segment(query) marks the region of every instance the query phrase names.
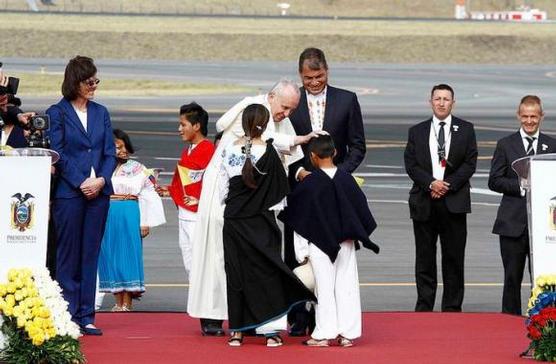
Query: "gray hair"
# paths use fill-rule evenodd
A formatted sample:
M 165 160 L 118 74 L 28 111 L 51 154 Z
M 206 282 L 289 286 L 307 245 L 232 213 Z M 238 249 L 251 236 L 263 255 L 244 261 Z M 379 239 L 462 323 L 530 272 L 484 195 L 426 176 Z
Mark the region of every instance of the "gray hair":
M 300 96 L 300 91 L 298 86 L 296 82 L 286 78 L 282 78 L 277 83 L 273 85 L 269 92 L 270 95 L 274 95 L 278 97 L 282 97 L 287 91 L 293 90 L 294 93 L 298 96 Z

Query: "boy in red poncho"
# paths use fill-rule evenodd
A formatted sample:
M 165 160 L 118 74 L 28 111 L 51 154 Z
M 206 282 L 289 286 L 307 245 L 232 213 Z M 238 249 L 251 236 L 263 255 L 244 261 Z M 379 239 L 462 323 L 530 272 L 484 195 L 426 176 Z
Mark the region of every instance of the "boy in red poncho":
M 180 106 L 180 121 L 178 130 L 183 141 L 190 143 L 189 147 L 183 149 L 180 160 L 176 167 L 171 184 L 157 189 L 161 196 L 171 196 L 178 208 L 179 226 L 179 245 L 181 250 L 185 268 L 188 276 L 191 268 L 192 255 L 191 251 L 192 245 L 191 241 L 194 229 L 199 200 L 201 193 L 203 174 L 215 150 L 214 144 L 206 138 L 208 125 L 208 113 L 196 102 Z

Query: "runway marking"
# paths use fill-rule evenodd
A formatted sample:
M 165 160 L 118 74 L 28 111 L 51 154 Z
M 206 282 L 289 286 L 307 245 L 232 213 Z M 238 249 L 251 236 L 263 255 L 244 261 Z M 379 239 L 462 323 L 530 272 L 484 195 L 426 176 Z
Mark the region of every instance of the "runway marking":
M 370 168 L 376 168 L 393 169 L 402 169 L 405 167 L 401 166 L 397 166 L 385 165 L 380 165 L 368 164 L 364 166 Z
M 367 199 L 367 202 L 370 203 L 383 203 L 400 204 L 408 204 L 408 201 L 404 200 L 381 200 Z
M 392 282 L 388 283 L 372 282 L 367 283 L 360 283 L 359 285 L 362 287 L 415 287 L 417 284 L 410 282 Z M 168 284 L 161 283 L 159 284 L 146 284 L 146 287 L 151 288 L 188 288 L 190 285 L 186 283 L 182 283 Z M 503 283 L 479 282 L 474 282 L 470 283 L 465 283 L 465 287 L 503 287 Z M 522 283 L 521 285 L 524 287 L 531 287 L 530 283 Z M 439 286 L 443 286 L 443 283 L 438 283 Z
M 126 130 L 126 133 L 133 135 L 149 135 L 166 136 L 179 137 L 179 134 L 176 132 L 153 131 L 140 131 Z
M 486 195 L 495 196 L 502 196 L 502 194 L 488 189 L 480 188 L 472 188 L 470 189 L 471 193 Z
M 383 200 L 367 199 L 368 204 L 369 203 L 377 203 L 398 204 L 402 204 L 407 205 L 409 201 L 403 200 Z M 499 203 L 478 202 L 471 202 L 472 205 L 482 206 L 493 207 L 498 207 Z
M 375 178 L 394 177 L 408 177 L 408 175 L 404 173 L 391 173 L 371 172 L 365 172 L 361 173 L 356 173 L 353 175 L 360 177 L 371 177 Z M 476 173 L 472 176 L 475 178 L 488 178 L 490 174 L 484 173 Z

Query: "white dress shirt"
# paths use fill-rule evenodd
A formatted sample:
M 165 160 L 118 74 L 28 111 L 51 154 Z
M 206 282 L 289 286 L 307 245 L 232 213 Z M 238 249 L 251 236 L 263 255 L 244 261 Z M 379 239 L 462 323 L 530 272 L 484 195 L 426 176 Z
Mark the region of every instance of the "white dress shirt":
M 449 155 L 452 127 L 451 129 L 452 120 L 452 116 L 450 115 L 444 120 L 439 119 L 433 115 L 430 132 L 429 139 L 429 144 L 431 157 L 433 176 L 436 180 L 444 180 L 445 167 L 440 163 L 438 155 L 438 143 L 437 138 L 439 134 L 440 130 L 440 122 L 445 122 L 444 128 L 445 144 L 445 159 L 447 160 Z
M 522 129 L 524 128 L 520 128 L 519 132 L 521 137 L 525 152 L 527 153 L 529 143 L 527 139 L 528 138 L 532 137 L 533 139 L 532 147 L 535 152 L 534 154 L 536 154 L 538 143 L 539 135 L 540 131 L 538 129 L 537 132 L 533 135 L 529 135 Z M 524 188 L 520 186 L 520 190 L 521 196 L 525 196 L 527 190 Z
M 73 107 L 85 131 L 87 132 L 88 123 L 87 112 L 88 111 L 83 112 L 78 109 L 75 105 L 72 104 Z M 92 166 L 91 169 L 90 178 L 96 178 L 96 174 L 94 169 Z
M 525 152 L 527 152 L 527 149 L 529 145 L 527 138 L 533 137 L 531 138 L 535 139 L 533 141 L 533 149 L 536 155 L 538 149 L 537 148 L 540 131 L 538 129 L 534 135 L 529 135 L 522 129 L 524 128 L 520 128 L 519 132 L 521 136 L 524 147 Z
M 310 119 L 311 123 L 312 131 L 319 131 L 323 129 L 324 117 L 326 106 L 326 97 L 327 87 L 325 87 L 322 92 L 317 95 L 313 95 L 306 91 L 307 103 Z
M 323 130 L 324 118 L 326 107 L 326 101 L 327 85 L 319 95 L 313 95 L 306 91 L 307 104 L 310 118 L 312 131 L 319 131 Z M 299 167 L 295 174 L 295 179 L 299 180 L 298 176 L 303 167 Z

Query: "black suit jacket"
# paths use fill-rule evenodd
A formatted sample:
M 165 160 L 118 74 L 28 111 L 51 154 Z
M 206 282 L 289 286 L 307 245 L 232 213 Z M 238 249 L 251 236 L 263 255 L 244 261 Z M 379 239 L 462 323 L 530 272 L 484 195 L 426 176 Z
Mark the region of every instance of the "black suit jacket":
M 503 194 L 493 229 L 493 233 L 496 234 L 511 237 L 518 237 L 527 232 L 527 218 L 526 197 L 522 196 L 519 183 L 519 177 L 511 167 L 512 162 L 518 159 L 526 156 L 526 151 L 519 131 L 499 140 L 492 159 L 488 185 L 490 189 Z M 552 138 L 547 135 L 540 133 L 537 145 L 537 154 L 556 153 L 556 139 Z
M 334 141 L 337 152 L 334 162 L 339 168 L 349 173 L 353 172 L 363 160 L 366 152 L 365 136 L 360 106 L 356 94 L 349 91 L 327 85 L 325 115 L 322 129 L 329 133 Z M 301 95 L 298 108 L 291 114 L 290 119 L 297 135 L 305 135 L 312 131 L 311 121 L 307 103 L 306 89 L 300 88 Z M 304 159 L 290 165 L 289 173 L 290 183 L 295 184 L 295 174 L 300 166 L 309 171 L 314 169 L 310 162 L 307 144 L 303 146 Z
M 459 118 L 452 116 L 450 147 L 443 181 L 450 183 L 450 189 L 444 198 L 448 210 L 452 213 L 471 213 L 470 188 L 469 180 L 476 170 L 476 164 L 478 155 L 475 134 L 473 124 Z M 430 132 L 432 118 L 413 126 L 409 130 L 408 140 L 404 155 L 406 172 L 414 182 L 409 195 L 410 218 L 423 222 L 429 218 L 431 209 L 430 184 L 434 181 L 429 143 Z
M 15 125 L 10 134 L 7 140 L 6 144 L 12 147 L 13 148 L 23 148 L 28 147 L 28 142 L 24 134 L 24 129 L 17 125 Z

